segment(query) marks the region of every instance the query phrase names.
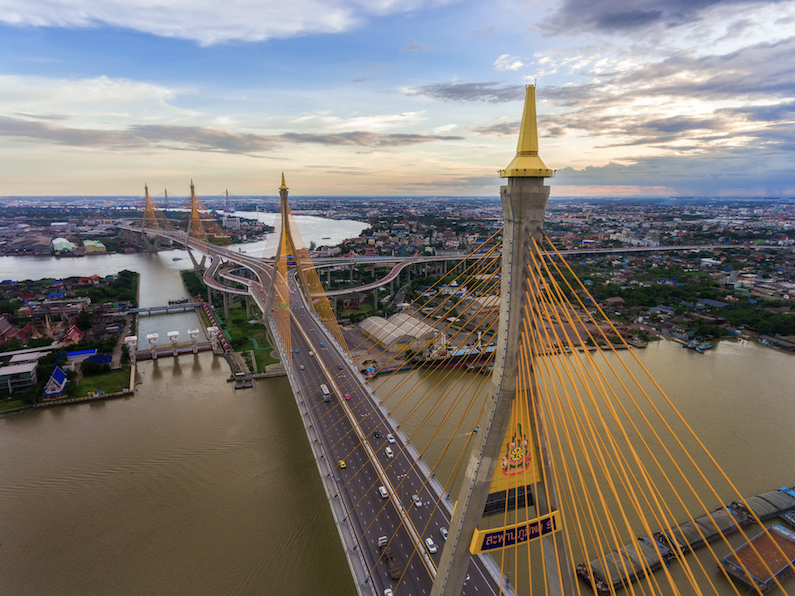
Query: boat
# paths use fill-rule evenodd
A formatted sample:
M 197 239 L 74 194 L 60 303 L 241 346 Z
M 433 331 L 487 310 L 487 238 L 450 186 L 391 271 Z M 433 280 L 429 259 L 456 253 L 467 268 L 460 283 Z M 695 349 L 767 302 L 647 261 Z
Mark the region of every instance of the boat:
M 774 587 L 776 583 L 792 575 L 792 567 L 795 563 L 795 533 L 779 525 L 774 525 L 757 535 L 721 560 L 721 564 L 729 574 L 746 584 L 762 592 L 766 591 Z M 779 555 L 784 552 L 786 560 Z
M 330 237 L 323 237 L 320 239 L 325 240 L 330 240 Z
M 171 259 L 173 260 L 171 261 L 180 261 L 184 259 L 181 257 L 175 257 Z

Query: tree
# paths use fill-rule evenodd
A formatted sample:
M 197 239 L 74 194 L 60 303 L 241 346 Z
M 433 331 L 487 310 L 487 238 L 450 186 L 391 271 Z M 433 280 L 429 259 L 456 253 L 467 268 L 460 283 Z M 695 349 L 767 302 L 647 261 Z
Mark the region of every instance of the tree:
M 78 329 L 82 331 L 86 331 L 90 329 L 92 325 L 93 319 L 93 315 L 86 310 L 82 310 L 78 316 L 75 323 Z

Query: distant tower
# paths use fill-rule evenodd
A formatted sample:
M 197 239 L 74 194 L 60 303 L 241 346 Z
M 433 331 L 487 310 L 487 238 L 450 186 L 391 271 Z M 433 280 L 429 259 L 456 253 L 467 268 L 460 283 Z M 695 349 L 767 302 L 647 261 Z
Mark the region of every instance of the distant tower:
M 167 190 L 166 188 L 164 191 L 165 197 L 164 204 L 164 208 L 166 211 L 169 207 Z
M 517 387 L 518 361 L 522 315 L 530 254 L 533 250 L 532 237 L 541 242 L 542 227 L 550 189 L 544 185 L 544 179 L 554 174 L 539 158 L 534 86 L 527 86 L 516 156 L 500 174 L 508 183 L 500 189 L 504 214 L 499 327 L 495 360 L 485 412 L 485 423 L 477 436 L 449 530 L 449 538 L 445 544 L 431 596 L 456 596 L 461 594 L 470 557 L 468 546 L 482 516 L 511 415 Z M 574 594 L 570 571 L 566 566 L 567 558 L 561 558 L 561 569 L 556 566 L 555 546 L 550 539 L 543 543 L 549 595 Z M 543 515 L 554 506 L 553 499 L 544 493 L 543 486 L 539 484 L 539 494 L 535 495 L 537 515 Z M 547 470 L 547 478 L 553 478 L 551 470 Z M 563 579 L 563 586 L 558 580 L 558 572 Z M 564 541 L 558 539 L 559 551 Z M 541 461 L 547 462 L 542 452 Z

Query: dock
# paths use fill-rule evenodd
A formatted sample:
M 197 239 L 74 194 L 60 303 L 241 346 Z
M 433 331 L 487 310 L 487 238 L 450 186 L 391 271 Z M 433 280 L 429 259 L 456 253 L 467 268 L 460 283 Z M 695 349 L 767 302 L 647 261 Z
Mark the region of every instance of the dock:
M 795 563 L 795 533 L 779 525 L 775 525 L 762 532 L 722 559 L 721 563 L 728 573 L 751 587 L 757 587 L 760 591 L 765 592 L 774 586 L 777 580 L 782 580 L 794 574 L 792 567 Z

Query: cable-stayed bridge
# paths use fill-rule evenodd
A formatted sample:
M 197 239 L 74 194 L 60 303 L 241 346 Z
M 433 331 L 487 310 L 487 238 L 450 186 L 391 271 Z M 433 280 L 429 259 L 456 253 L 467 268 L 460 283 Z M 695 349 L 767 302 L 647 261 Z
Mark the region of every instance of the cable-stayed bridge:
M 290 212 L 284 178 L 280 190 L 282 205 L 276 258 L 268 261 L 213 245 L 191 184 L 192 209 L 186 232 L 173 230 L 148 196 L 141 232 L 154 244 L 165 239 L 185 245 L 196 264 L 211 259 L 203 277 L 214 290 L 244 295 L 255 302 L 285 366 L 358 592 L 362 594 L 603 594 L 745 594 L 728 575 L 753 575 L 752 560 L 740 558 L 734 572 L 717 563 L 730 544 L 727 537 L 761 521 L 762 509 L 740 494 L 630 349 L 623 358 L 615 347 L 628 347 L 624 336 L 598 307 L 541 228 L 549 192 L 543 181 L 552 174 L 539 157 L 533 86 L 528 88 L 516 158 L 500 174 L 508 182 L 501 189 L 506 224 L 479 255 L 472 255 L 439 282 L 439 299 L 416 302 L 397 332 L 411 338 L 403 342 L 438 379 L 436 392 L 401 378 L 377 396 L 350 356 L 353 350 L 396 360 L 407 352 L 389 339 L 385 324 L 373 347 L 351 346 L 339 325 Z M 448 371 L 473 365 L 492 374 L 464 376 L 464 388 L 451 382 Z M 782 490 L 765 498 L 782 509 L 795 508 L 795 492 Z M 772 552 L 795 572 L 784 547 L 770 535 Z M 779 590 L 785 574 L 777 571 L 757 552 Z M 234 263 L 250 272 L 244 275 L 221 272 L 222 262 Z M 445 283 L 468 288 L 466 296 L 445 295 Z M 478 339 L 461 320 L 477 321 Z M 479 337 L 493 338 L 485 347 Z

